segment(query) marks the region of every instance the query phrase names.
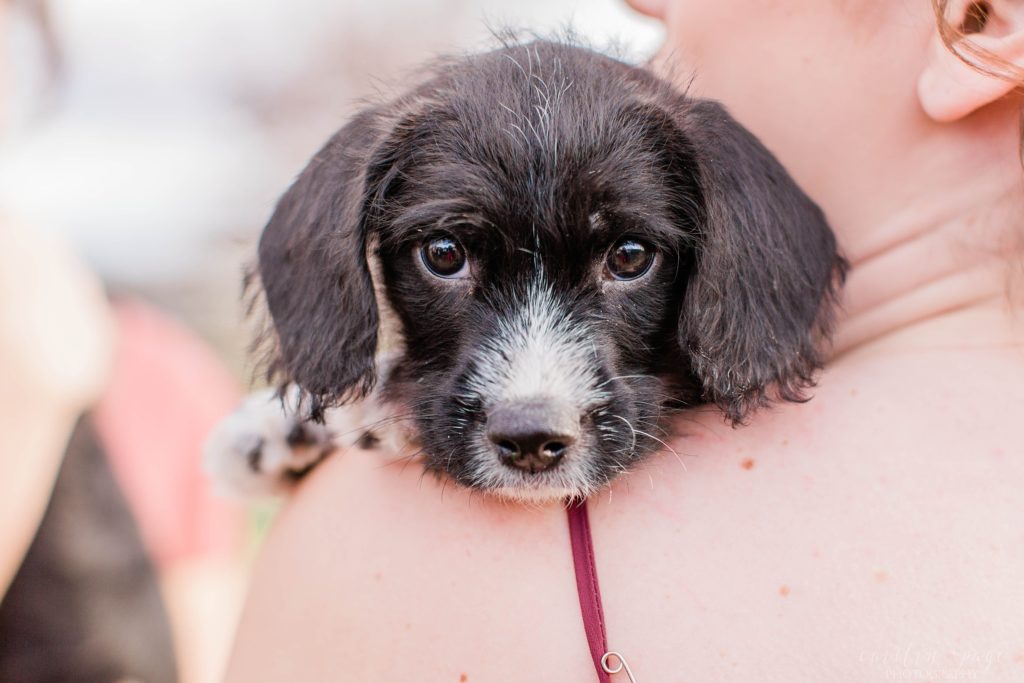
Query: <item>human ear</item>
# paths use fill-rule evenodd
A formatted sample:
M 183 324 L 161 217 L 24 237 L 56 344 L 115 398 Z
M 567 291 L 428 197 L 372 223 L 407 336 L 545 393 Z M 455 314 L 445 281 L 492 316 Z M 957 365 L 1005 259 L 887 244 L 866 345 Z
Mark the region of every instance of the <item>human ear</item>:
M 973 112 L 1006 96 L 1018 87 L 1024 74 L 1024 6 L 1009 0 L 990 0 L 985 2 L 953 0 L 946 18 L 951 45 L 945 44 L 942 27 L 938 27 L 930 42 L 928 58 L 918 80 L 917 91 L 920 104 L 927 115 L 936 122 L 951 122 L 961 119 Z

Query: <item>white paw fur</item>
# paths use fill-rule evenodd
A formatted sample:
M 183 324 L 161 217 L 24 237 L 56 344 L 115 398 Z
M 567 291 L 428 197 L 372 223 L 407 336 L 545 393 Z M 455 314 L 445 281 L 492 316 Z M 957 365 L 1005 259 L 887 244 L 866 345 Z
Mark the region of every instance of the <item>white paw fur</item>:
M 294 412 L 292 397 L 286 397 L 283 404 L 272 389 L 250 394 L 238 409 L 221 421 L 207 439 L 204 449 L 204 468 L 219 494 L 235 496 L 273 496 L 288 493 L 301 474 L 327 455 L 333 448 L 330 432 L 326 426 L 299 420 Z M 294 436 L 301 436 L 297 443 Z

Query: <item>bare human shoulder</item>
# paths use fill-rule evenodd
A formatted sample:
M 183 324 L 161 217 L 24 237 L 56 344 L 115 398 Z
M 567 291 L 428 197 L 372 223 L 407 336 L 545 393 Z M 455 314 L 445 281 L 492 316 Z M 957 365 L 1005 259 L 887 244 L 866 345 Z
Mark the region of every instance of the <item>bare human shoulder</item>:
M 1019 353 L 964 354 L 935 351 L 840 363 L 823 377 L 812 402 L 778 407 L 735 431 L 708 411 L 683 418 L 670 448 L 593 500 L 592 515 L 610 644 L 627 655 L 640 680 L 756 680 L 770 672 L 786 680 L 887 680 L 924 671 L 936 677 L 973 674 L 978 681 L 1017 680 L 1024 670 L 1023 507 L 1024 452 L 1006 419 L 1007 407 L 1024 403 L 1024 373 Z M 588 682 L 593 676 L 576 600 L 564 514 L 557 504 L 525 509 L 442 484 L 413 465 L 387 464 L 379 452 L 352 450 L 326 461 L 306 482 L 282 515 L 259 562 L 228 680 L 326 679 L 516 681 L 525 676 Z M 963 401 L 968 395 L 988 395 L 992 403 Z

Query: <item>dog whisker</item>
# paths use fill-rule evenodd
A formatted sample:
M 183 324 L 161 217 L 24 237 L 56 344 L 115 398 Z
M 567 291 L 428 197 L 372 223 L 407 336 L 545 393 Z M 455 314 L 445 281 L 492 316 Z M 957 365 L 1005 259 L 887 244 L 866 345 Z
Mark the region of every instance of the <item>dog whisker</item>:
M 664 441 L 646 432 L 635 430 L 640 434 L 649 438 L 659 443 L 666 449 L 673 454 L 685 471 L 687 469 L 685 464 L 676 450 L 670 446 Z
M 619 375 L 609 378 L 597 386 L 600 388 L 614 381 L 625 379 L 630 379 L 637 378 L 657 380 L 656 376 L 648 374 L 632 374 L 630 375 Z
M 400 473 L 405 471 L 406 467 L 424 453 L 421 449 L 413 453 L 395 458 L 385 460 L 379 467 L 381 469 L 401 464 Z
M 632 443 L 630 447 L 630 452 L 634 451 L 636 446 L 637 440 L 637 433 L 638 433 L 628 419 L 616 414 L 611 416 L 620 420 L 624 422 L 629 428 L 632 435 Z

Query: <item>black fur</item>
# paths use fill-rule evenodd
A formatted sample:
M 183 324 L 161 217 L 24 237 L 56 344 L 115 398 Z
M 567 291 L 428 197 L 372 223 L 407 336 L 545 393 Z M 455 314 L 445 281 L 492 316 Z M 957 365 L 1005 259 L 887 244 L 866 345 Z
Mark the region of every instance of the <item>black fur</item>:
M 716 103 L 689 98 L 647 72 L 579 47 L 538 40 L 436 65 L 426 83 L 397 99 L 362 112 L 326 144 L 282 199 L 261 239 L 259 269 L 277 344 L 271 371 L 283 384 L 296 383 L 312 401 L 313 412 L 364 396 L 374 384 L 380 312 L 366 255 L 373 244 L 389 306 L 399 318 L 404 351 L 386 382 L 384 395 L 413 409 L 429 466 L 475 486 L 469 441 L 486 417 L 486 397 L 474 392 L 481 350 L 492 344 L 541 272 L 563 310 L 593 341 L 592 364 L 609 397 L 583 417 L 595 435 L 589 451 L 603 482 L 658 445 L 648 434 L 638 439 L 629 426 L 645 425 L 644 433 L 664 427 L 663 406 L 714 402 L 736 423 L 772 398 L 800 400 L 819 366 L 844 265 L 824 217 L 769 152 Z M 623 235 L 638 236 L 657 247 L 660 260 L 652 274 L 636 286 L 611 287 L 601 280 L 600 265 L 607 248 Z M 469 283 L 454 285 L 431 277 L 417 262 L 419 244 L 441 231 L 458 237 L 472 256 L 475 274 Z
M 372 109 L 362 113 L 335 135 L 318 153 L 279 202 L 259 244 L 259 273 L 266 301 L 272 316 L 278 352 L 271 363 L 270 372 L 298 385 L 313 398 L 314 414 L 348 396 L 361 397 L 372 387 L 375 379 L 374 357 L 377 345 L 378 312 L 365 255 L 367 234 L 366 213 L 371 200 L 369 174 L 379 132 L 381 115 Z
M 47 509 L 27 554 L 0 605 L 0 681 L 15 683 L 107 683 L 134 680 L 150 683 L 172 683 L 179 680 L 174 655 L 170 623 L 162 600 L 156 571 L 144 547 L 138 529 L 109 464 L 90 415 L 79 420 L 70 439 Z

